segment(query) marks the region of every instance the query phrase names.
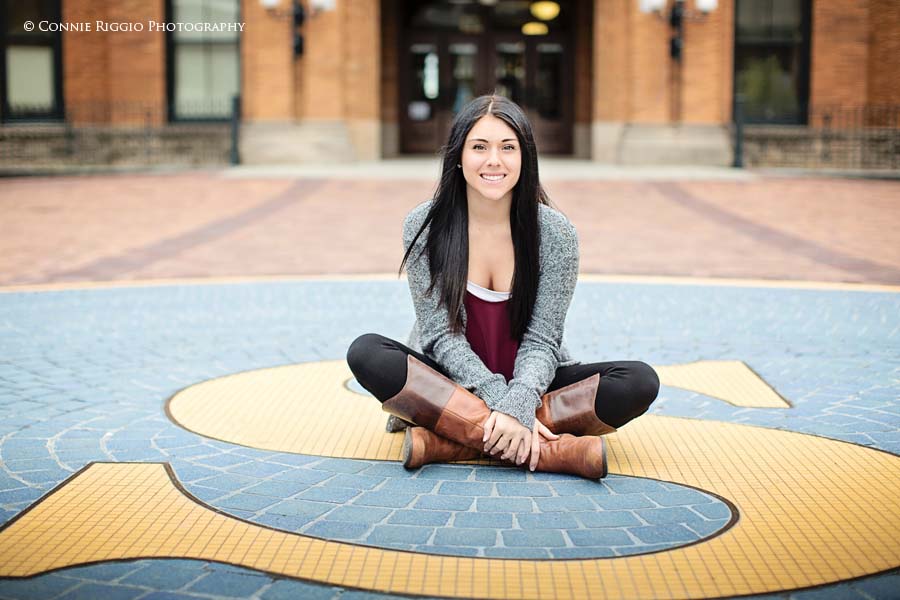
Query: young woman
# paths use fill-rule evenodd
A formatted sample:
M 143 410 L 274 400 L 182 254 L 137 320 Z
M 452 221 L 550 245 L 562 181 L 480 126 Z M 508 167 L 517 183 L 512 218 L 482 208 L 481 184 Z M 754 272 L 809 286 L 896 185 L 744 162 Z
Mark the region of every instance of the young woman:
M 582 364 L 571 356 L 563 340 L 564 323 L 577 280 L 579 256 L 576 230 L 564 215 L 551 207 L 538 178 L 538 159 L 531 126 L 521 108 L 506 98 L 494 95 L 475 98 L 456 115 L 443 151 L 442 176 L 433 199 L 416 206 L 403 221 L 404 255 L 400 270 L 405 264 L 417 321 L 406 345 L 377 334 L 366 334 L 353 341 L 346 358 L 358 382 L 382 402 L 383 409 L 396 417 L 388 420 L 389 431 L 408 424 L 404 446 L 404 465 L 414 468 L 426 463 L 478 457 L 482 451 L 522 466 L 527 460 L 531 470 L 566 472 L 598 479 L 606 474 L 605 447 L 601 437 L 645 412 L 658 394 L 659 380 L 653 369 L 643 362 L 627 361 Z

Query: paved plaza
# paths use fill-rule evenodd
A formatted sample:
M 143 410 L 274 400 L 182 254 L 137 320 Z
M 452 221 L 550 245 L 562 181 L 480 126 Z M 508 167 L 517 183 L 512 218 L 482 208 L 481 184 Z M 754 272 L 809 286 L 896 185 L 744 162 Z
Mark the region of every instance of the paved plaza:
M 406 282 L 398 277 L 401 217 L 433 190 L 436 162 L 399 162 L 353 168 L 257 169 L 0 180 L 0 467 L 0 598 L 558 598 L 826 598 L 887 599 L 900 597 L 900 202 L 899 182 L 707 170 L 621 170 L 550 161 L 543 172 L 551 198 L 578 228 L 582 258 L 566 334 L 572 354 L 584 361 L 639 359 L 655 366 L 664 385 L 650 412 L 607 437 L 611 475 L 601 481 L 515 469 L 484 460 L 404 470 L 399 462 L 401 434 L 386 434 L 379 404 L 355 383 L 343 358 L 352 339 L 369 331 L 404 340 L 414 318 Z

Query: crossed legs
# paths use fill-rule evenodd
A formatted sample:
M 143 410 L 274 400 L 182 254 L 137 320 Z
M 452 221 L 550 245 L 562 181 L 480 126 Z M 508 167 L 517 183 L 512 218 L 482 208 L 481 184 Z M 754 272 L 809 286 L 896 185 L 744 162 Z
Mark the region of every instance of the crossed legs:
M 559 368 L 547 391 L 553 392 L 597 375 L 601 378 L 594 399 L 594 410 L 598 419 L 613 428 L 619 428 L 648 410 L 658 393 L 660 380 L 651 366 L 639 361 L 614 361 L 583 364 Z M 347 354 L 347 362 L 358 382 L 382 403 L 398 394 L 406 383 L 408 356 L 412 356 L 446 377 L 446 373 L 436 362 L 396 341 L 378 334 L 363 334 L 352 343 Z

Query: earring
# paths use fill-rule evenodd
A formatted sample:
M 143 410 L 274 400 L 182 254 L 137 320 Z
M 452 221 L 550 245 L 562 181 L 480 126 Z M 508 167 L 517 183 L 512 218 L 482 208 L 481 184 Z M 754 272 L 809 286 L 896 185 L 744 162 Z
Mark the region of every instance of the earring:
M 461 164 L 459 164 L 458 163 L 457 168 L 461 168 Z

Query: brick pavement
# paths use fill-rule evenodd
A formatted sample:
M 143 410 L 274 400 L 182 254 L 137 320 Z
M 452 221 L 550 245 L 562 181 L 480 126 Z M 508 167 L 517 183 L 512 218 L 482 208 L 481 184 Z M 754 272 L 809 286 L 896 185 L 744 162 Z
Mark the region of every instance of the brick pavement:
M 168 462 L 186 490 L 222 512 L 262 525 L 325 539 L 444 555 L 563 558 L 649 552 L 714 535 L 728 516 L 728 506 L 709 495 L 666 482 L 614 475 L 589 489 L 575 478 L 462 465 L 436 465 L 410 475 L 395 463 L 287 454 L 242 447 L 186 431 L 167 418 L 161 407 L 172 394 L 193 383 L 252 369 L 339 359 L 355 336 L 369 330 L 400 338 L 410 326 L 412 310 L 404 283 L 393 281 L 281 281 L 244 285 L 172 286 L 0 294 L 0 522 L 8 521 L 89 461 Z M 0 285 L 32 283 L 221 276 L 397 272 L 401 216 L 432 190 L 428 179 L 236 177 L 214 172 L 0 181 Z M 897 301 L 895 292 L 580 282 L 570 312 L 569 347 L 582 359 L 640 358 L 658 366 L 707 359 L 741 359 L 792 403 L 789 410 L 739 408 L 688 390 L 665 388 L 651 410 L 654 414 L 808 433 L 898 454 Z M 900 283 L 898 182 L 762 177 L 735 180 L 598 180 L 554 178 L 546 182 L 553 198 L 579 228 L 583 273 L 680 275 Z M 75 567 L 25 580 L 0 580 L 0 597 L 245 598 L 385 598 L 389 596 L 287 579 L 238 567 L 194 560 L 165 559 Z M 880 575 L 776 597 L 892 598 L 900 578 L 897 569 Z
M 0 294 L 0 312 L 16 326 L 0 329 L 0 346 L 6 350 L 0 366 L 0 520 L 8 520 L 89 461 L 168 462 L 187 491 L 227 514 L 287 531 L 357 544 L 453 555 L 565 558 L 641 552 L 675 546 L 714 534 L 727 516 L 727 507 L 708 496 L 662 482 L 613 475 L 601 484 L 548 474 L 530 474 L 504 468 L 435 465 L 410 474 L 395 463 L 327 458 L 258 450 L 204 437 L 176 426 L 161 410 L 166 399 L 186 385 L 246 370 L 340 358 L 353 337 L 370 328 L 397 337 L 410 325 L 411 309 L 403 282 L 297 282 L 240 285 L 172 286 Z M 898 336 L 896 294 L 847 291 L 681 286 L 584 282 L 579 285 L 571 310 L 571 349 L 582 359 L 638 357 L 661 366 L 708 358 L 741 358 L 792 403 L 792 409 L 742 409 L 691 391 L 665 388 L 652 413 L 809 433 L 899 453 L 896 360 L 890 349 Z M 0 581 L 0 597 L 17 598 L 62 593 L 138 598 L 154 590 L 176 589 L 171 598 L 201 598 L 206 594 L 273 599 L 307 594 L 350 599 L 350 590 L 283 580 L 259 572 L 196 561 L 166 560 L 173 570 L 168 577 L 152 560 L 78 567 L 24 581 Z M 887 598 L 897 572 L 827 588 L 822 592 L 847 598 Z
M 399 228 L 405 211 L 429 196 L 435 183 L 427 179 L 237 178 L 214 172 L 0 180 L 0 208 L 4 215 L 0 249 L 0 285 L 187 277 L 396 272 L 400 257 Z M 554 202 L 572 219 L 581 235 L 581 273 L 728 277 L 900 284 L 900 182 L 842 179 L 755 177 L 738 181 L 664 181 L 550 179 L 546 184 Z

